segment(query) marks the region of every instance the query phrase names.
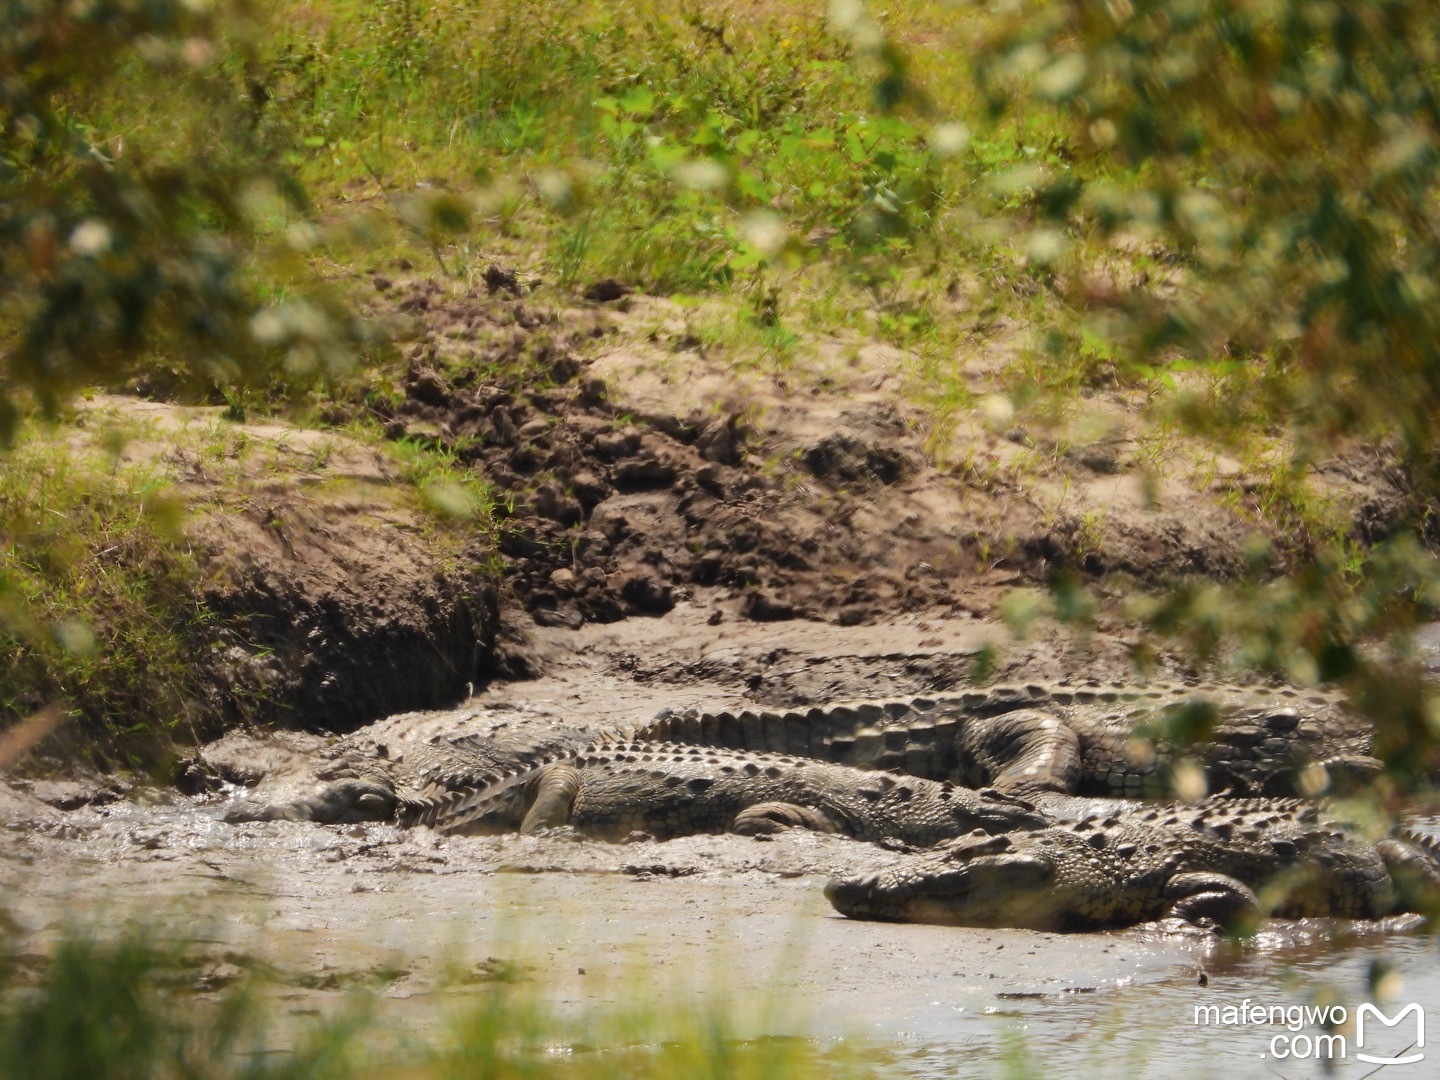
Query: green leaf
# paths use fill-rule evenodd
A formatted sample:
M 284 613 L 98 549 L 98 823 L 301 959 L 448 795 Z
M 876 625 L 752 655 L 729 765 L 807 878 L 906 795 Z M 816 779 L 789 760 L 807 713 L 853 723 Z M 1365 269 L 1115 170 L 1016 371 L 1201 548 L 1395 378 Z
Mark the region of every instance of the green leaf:
M 620 99 L 619 105 L 625 111 L 637 116 L 648 116 L 654 111 L 655 101 L 655 96 L 647 87 L 639 86 L 633 88 Z

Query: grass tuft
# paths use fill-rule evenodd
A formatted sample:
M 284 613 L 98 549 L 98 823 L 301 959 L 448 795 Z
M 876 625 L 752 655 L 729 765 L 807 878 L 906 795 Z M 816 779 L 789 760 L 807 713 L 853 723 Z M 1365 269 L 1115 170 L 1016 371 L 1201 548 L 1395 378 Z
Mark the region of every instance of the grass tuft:
M 57 702 L 84 725 L 83 736 L 97 739 L 100 753 L 113 752 L 122 740 L 138 750 L 137 735 L 146 732 L 161 743 L 188 733 L 193 695 L 194 627 L 208 616 L 198 596 L 200 570 L 179 531 L 181 508 L 158 466 L 133 466 L 35 429 L 0 462 L 0 717 L 20 718 Z

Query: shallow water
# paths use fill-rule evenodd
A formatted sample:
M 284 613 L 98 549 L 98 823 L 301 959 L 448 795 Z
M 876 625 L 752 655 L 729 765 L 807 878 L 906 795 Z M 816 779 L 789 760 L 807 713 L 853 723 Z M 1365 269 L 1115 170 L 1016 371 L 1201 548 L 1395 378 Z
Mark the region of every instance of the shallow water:
M 180 800 L 161 805 L 124 804 L 68 814 L 59 829 L 8 836 L 0 854 L 8 914 L 39 948 L 70 918 L 111 933 L 130 920 L 194 941 L 210 960 L 199 977 L 222 983 L 246 965 L 265 964 L 282 972 L 274 995 L 298 1020 L 340 1007 L 353 985 L 373 985 L 390 1038 L 435 1037 L 497 963 L 518 965 L 522 986 L 564 1014 L 580 1015 L 648 997 L 687 1009 L 721 998 L 738 1014 L 740 1033 L 813 1037 L 864 1036 L 883 1048 L 889 1071 L 916 1077 L 999 1076 L 1017 1060 L 1044 1076 L 1321 1076 L 1321 1062 L 1273 1057 L 1294 1046 L 1312 1052 L 1317 1026 L 1196 1024 L 1196 1006 L 1248 1003 L 1289 1007 L 1329 1000 L 1351 1013 L 1371 996 L 1371 972 L 1387 969 L 1386 1009 L 1415 1000 L 1433 1027 L 1440 1016 L 1440 953 L 1433 939 L 1356 924 L 1271 923 L 1255 942 L 1237 947 L 1200 933 L 1164 933 L 1152 927 L 1104 934 L 1064 935 L 857 922 L 837 917 L 820 895 L 825 872 L 895 856 L 833 837 L 801 834 L 763 841 L 723 835 L 617 846 L 555 837 L 441 838 L 422 830 L 278 822 L 231 826 L 218 820 L 220 807 Z M 1376 1066 L 1356 1061 L 1353 1014 L 1333 1076 L 1359 1078 Z M 1370 1023 L 1365 1050 L 1397 1051 L 1415 1036 Z M 1430 1060 L 1386 1069 L 1384 1076 L 1436 1076 Z
M 1412 1001 L 1424 1007 L 1434 1046 L 1418 1064 L 1386 1067 L 1378 1077 L 1440 1076 L 1440 954 L 1433 939 L 1370 927 L 1337 941 L 1326 924 L 1270 924 L 1258 940 L 1237 949 L 1206 935 L 1142 928 L 1106 934 L 1066 935 L 856 922 L 836 916 L 820 892 L 827 874 L 875 870 L 894 854 L 834 837 L 800 833 L 765 840 L 716 835 L 618 846 L 553 837 L 441 838 L 425 830 L 280 822 L 228 825 L 219 820 L 224 804 L 163 796 L 71 812 L 47 827 L 0 830 L 0 905 L 33 949 L 42 950 L 70 918 L 111 935 L 131 920 L 198 943 L 198 984 L 212 991 L 256 966 L 269 971 L 276 1000 L 299 1027 L 344 1005 L 352 986 L 369 986 L 379 997 L 376 1031 L 393 1040 L 438 1037 L 496 971 L 517 964 L 518 989 L 575 1018 L 645 1000 L 691 1011 L 720 998 L 737 1017 L 740 1034 L 873 1039 L 892 1074 L 928 1078 L 1012 1075 L 1017 1061 L 1044 1077 L 1363 1077 L 1377 1066 L 1356 1061 L 1353 1012 L 1372 995 L 1371 973 L 1387 968 L 1386 1011 Z M 1002 631 L 973 619 L 901 618 L 889 626 L 845 628 L 810 622 L 709 624 L 706 610 L 682 603 L 667 618 L 534 632 L 546 677 L 493 688 L 465 708 L 511 710 L 599 726 L 647 718 L 663 707 L 741 707 L 758 677 L 762 700 L 829 700 L 919 692 L 945 671 L 962 670 L 979 645 Z M 1271 1040 L 1322 1035 L 1316 1026 L 1195 1024 L 1197 1005 L 1312 1006 L 1326 995 L 1350 1014 L 1343 1062 L 1271 1057 Z M 1369 1023 L 1366 1048 L 1394 1052 L 1415 1036 Z M 1064 650 L 1038 645 L 1024 664 L 1039 673 Z M 1109 667 L 1088 656 L 1086 672 L 1123 678 L 1123 650 Z M 1440 670 L 1439 627 L 1421 646 Z

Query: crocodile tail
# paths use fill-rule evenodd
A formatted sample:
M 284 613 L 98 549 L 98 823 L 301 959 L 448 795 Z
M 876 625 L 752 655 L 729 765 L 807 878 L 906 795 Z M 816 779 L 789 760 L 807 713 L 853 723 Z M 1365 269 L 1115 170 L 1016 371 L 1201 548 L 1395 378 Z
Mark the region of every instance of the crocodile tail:
M 805 709 L 704 712 L 693 710 L 663 714 L 638 734 L 641 740 L 778 754 L 863 767 L 879 767 L 884 747 L 901 752 L 905 744 L 907 723 L 924 718 L 936 703 L 925 698 L 902 702 L 863 702 Z M 896 761 L 883 767 L 900 767 Z
M 397 805 L 396 820 L 401 827 L 410 828 L 422 825 L 433 825 L 436 815 L 447 801 L 455 796 L 455 791 L 404 797 Z
M 494 768 L 448 775 L 439 773 L 428 776 L 428 785 L 420 795 L 402 795 L 397 808 L 397 822 L 404 827 L 427 826 L 438 828 L 449 824 L 448 832 L 464 826 L 452 824 L 460 818 L 471 819 L 472 815 L 481 816 L 497 807 L 479 808 L 488 795 L 496 795 L 512 786 L 516 778 L 525 777 L 546 765 L 572 758 L 595 746 L 632 741 L 634 732 L 630 727 L 601 729 L 582 742 L 562 736 L 525 751 L 522 761 L 498 764 Z
M 1440 868 L 1440 837 L 1420 832 L 1408 826 L 1399 826 L 1392 830 L 1392 836 L 1421 851 Z
M 1394 829 L 1390 837 L 1377 843 L 1376 849 L 1385 863 L 1394 884 L 1396 897 L 1393 910 L 1423 913 L 1432 919 L 1440 918 L 1440 841 L 1407 828 Z
M 904 769 L 895 753 L 934 742 L 947 722 L 957 726 L 967 718 L 987 718 L 1036 707 L 1094 703 L 1192 692 L 1191 688 L 1164 687 L 1147 691 L 1098 681 L 1053 684 L 1007 684 L 904 699 L 860 701 L 806 709 L 703 712 L 698 710 L 664 711 L 635 734 L 638 739 L 786 754 L 854 765 Z M 912 732 L 908 741 L 897 732 Z M 878 762 L 882 755 L 888 759 L 882 767 Z
M 479 831 L 479 825 L 493 821 L 496 831 L 514 831 L 523 819 L 525 787 L 545 765 L 541 764 L 500 774 L 477 786 L 446 793 L 434 799 L 426 812 L 416 823 L 427 825 L 446 835 L 469 831 Z

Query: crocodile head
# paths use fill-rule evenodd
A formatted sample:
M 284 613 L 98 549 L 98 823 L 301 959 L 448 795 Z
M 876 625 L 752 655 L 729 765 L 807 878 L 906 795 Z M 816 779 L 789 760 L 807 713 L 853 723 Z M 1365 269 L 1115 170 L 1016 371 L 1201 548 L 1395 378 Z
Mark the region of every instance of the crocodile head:
M 926 855 L 876 875 L 832 879 L 824 893 L 838 911 L 850 918 L 895 921 L 908 921 L 986 927 L 1056 928 L 1057 918 L 1052 904 L 1056 865 L 1044 849 L 1021 844 L 1008 835 L 989 836 L 978 833 L 941 845 Z
M 346 778 L 317 783 L 310 792 L 293 794 L 275 801 L 253 798 L 238 801 L 224 812 L 223 819 L 229 823 L 278 820 L 303 820 L 324 823 L 344 823 L 391 820 L 396 814 L 397 799 L 392 786 L 361 778 Z

